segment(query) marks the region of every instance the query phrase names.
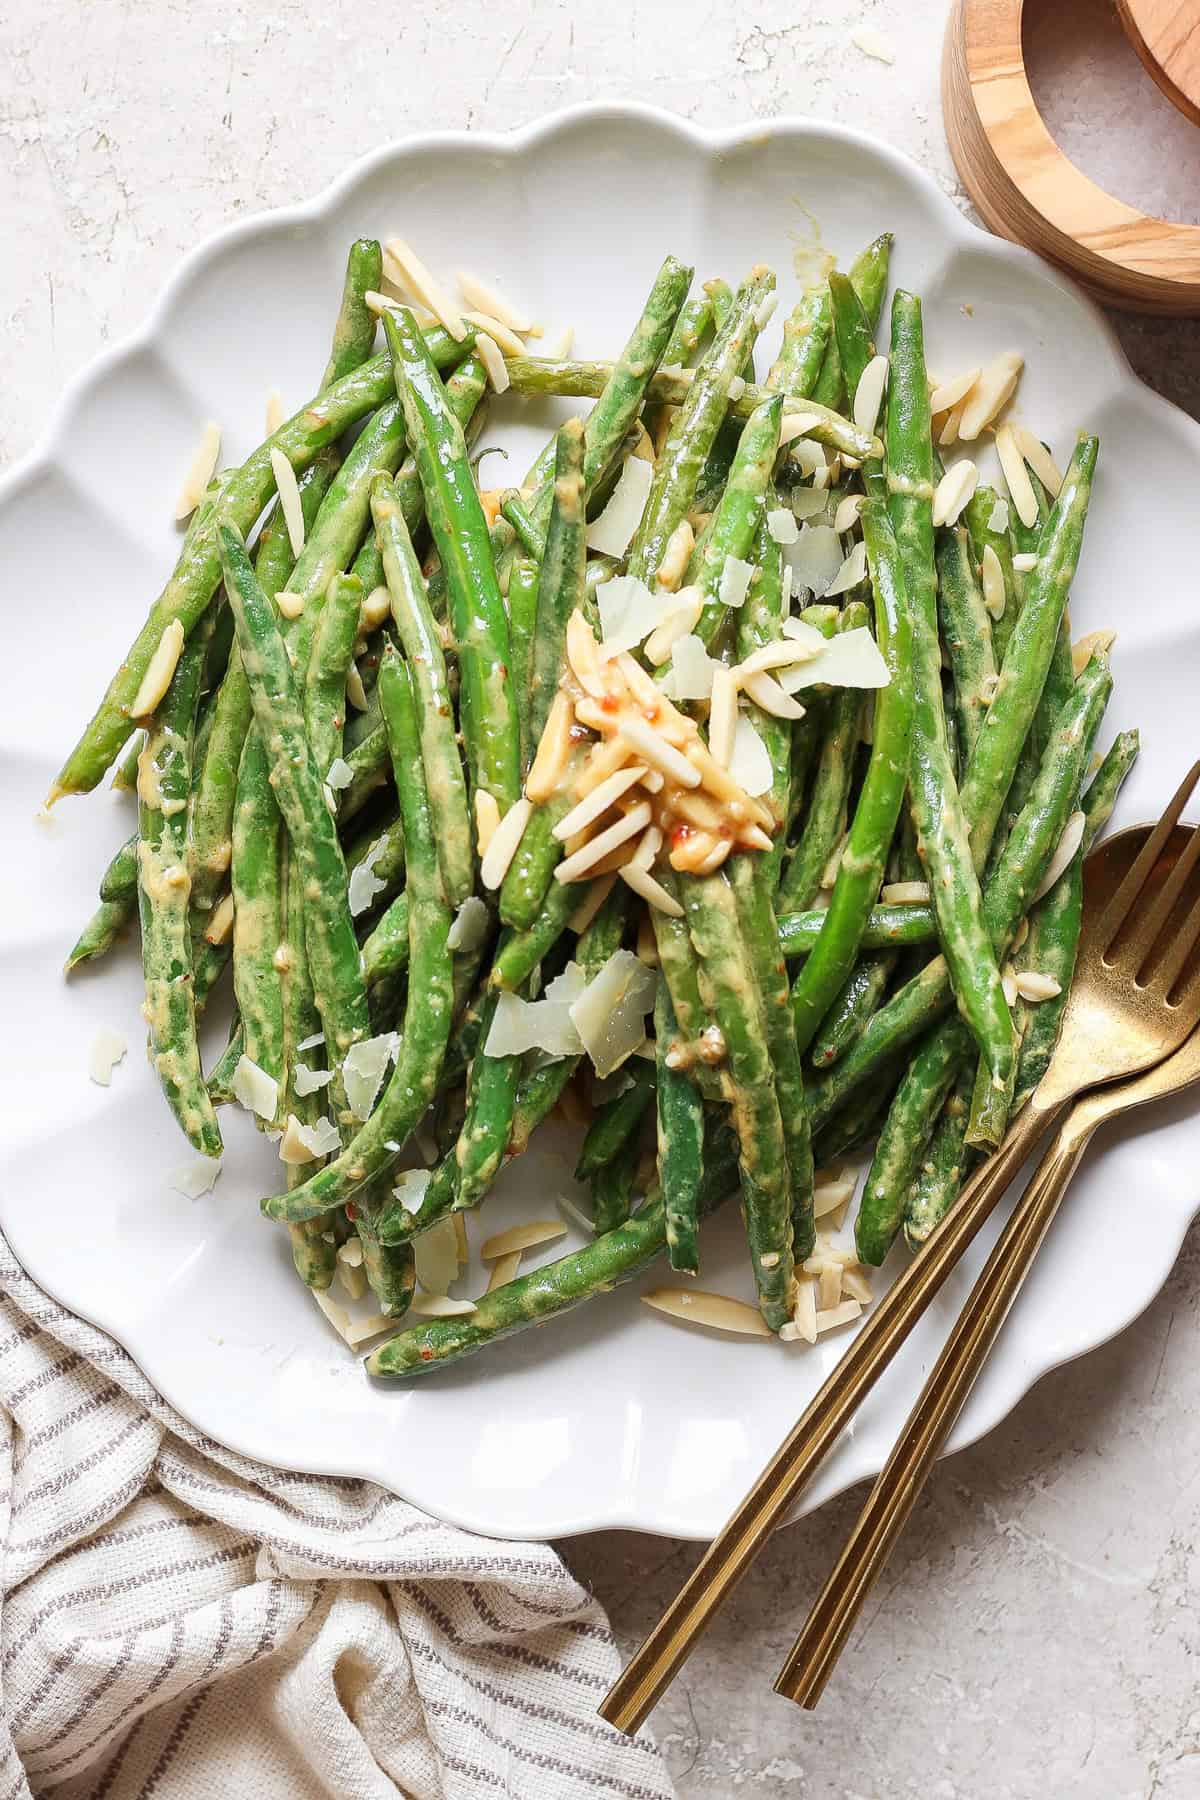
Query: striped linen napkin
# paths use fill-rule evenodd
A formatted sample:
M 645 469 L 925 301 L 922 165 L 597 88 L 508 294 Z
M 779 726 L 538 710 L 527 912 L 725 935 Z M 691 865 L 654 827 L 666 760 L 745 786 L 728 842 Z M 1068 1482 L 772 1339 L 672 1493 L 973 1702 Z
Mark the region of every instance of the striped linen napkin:
M 161 1399 L 127 1355 L 106 1335 L 63 1310 L 26 1276 L 0 1238 L 0 1402 L 4 1426 L 0 1516 L 4 1563 L 0 1607 L 0 1800 L 53 1795 L 63 1800 L 226 1800 L 234 1793 L 262 1800 L 481 1800 L 670 1799 L 671 1785 L 651 1739 L 624 1740 L 594 1710 L 620 1666 L 606 1616 L 548 1545 L 491 1541 L 441 1523 L 366 1481 L 282 1473 L 240 1458 L 195 1431 Z

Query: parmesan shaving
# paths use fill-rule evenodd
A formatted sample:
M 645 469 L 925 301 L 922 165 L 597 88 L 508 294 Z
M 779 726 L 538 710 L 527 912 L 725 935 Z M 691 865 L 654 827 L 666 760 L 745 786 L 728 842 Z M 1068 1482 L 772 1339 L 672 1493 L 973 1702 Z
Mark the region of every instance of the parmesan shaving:
M 617 557 L 623 557 L 641 521 L 654 473 L 652 464 L 637 456 L 631 456 L 626 459 L 613 492 L 600 515 L 587 526 L 586 543 L 590 549 Z
M 750 797 L 757 797 L 770 791 L 773 783 L 773 770 L 769 753 L 761 737 L 750 720 L 743 715 L 738 715 L 736 722 L 731 753 L 728 764 L 730 773 Z
M 827 599 L 848 591 L 865 581 L 867 573 L 867 555 L 865 542 L 860 540 L 854 546 L 839 570 L 833 581 L 825 591 Z
M 785 556 L 792 571 L 794 590 L 807 589 L 820 599 L 843 567 L 844 557 L 839 533 L 831 526 L 806 523 L 800 531 L 797 542 L 786 549 Z
M 583 1047 L 579 1034 L 571 1019 L 569 1005 L 561 1001 L 544 998 L 532 1002 L 510 993 L 501 993 L 497 997 L 493 1018 L 484 1047 L 484 1055 L 493 1058 L 524 1054 L 531 1050 L 540 1050 L 552 1057 L 578 1055 Z
M 329 1070 L 315 1070 L 300 1062 L 295 1062 L 292 1075 L 295 1092 L 298 1097 L 304 1097 L 327 1086 L 333 1080 L 333 1072 Z
M 519 1253 L 559 1239 L 566 1235 L 566 1227 L 559 1219 L 530 1221 L 504 1230 L 486 1239 L 479 1249 L 480 1259 L 486 1262 L 506 1257 L 515 1252 Z
M 397 1048 L 396 1034 L 389 1032 L 360 1041 L 352 1046 L 343 1060 L 342 1071 L 347 1101 L 350 1110 L 357 1119 L 365 1121 L 370 1115 L 386 1069 Z
M 705 700 L 711 694 L 715 672 L 721 665 L 708 654 L 702 639 L 689 633 L 677 640 L 672 647 L 672 665 L 670 677 L 670 692 L 673 699 L 683 701 Z
M 496 890 L 501 886 L 533 811 L 532 803 L 522 796 L 511 806 L 492 832 L 486 850 L 482 853 L 480 867 L 480 882 L 490 890 Z
M 640 1045 L 645 1036 L 644 1018 L 653 1008 L 658 979 L 631 951 L 618 950 L 609 958 L 570 1008 L 570 1017 L 598 1076 L 612 1074 Z
M 880 32 L 870 26 L 861 26 L 851 33 L 851 41 L 864 55 L 888 65 L 895 64 L 895 52 L 889 40 Z
M 271 447 L 270 461 L 293 556 L 298 558 L 304 546 L 305 530 L 301 498 L 294 469 L 288 457 L 279 448 Z
M 1032 896 L 1031 904 L 1043 898 L 1057 882 L 1073 861 L 1080 847 L 1086 826 L 1086 815 L 1077 809 L 1069 818 L 1040 883 Z
M 430 1169 L 409 1169 L 399 1173 L 392 1190 L 394 1196 L 406 1212 L 414 1217 L 419 1214 L 426 1199 L 432 1176 Z
M 771 1331 L 756 1308 L 727 1296 L 693 1289 L 675 1288 L 658 1288 L 641 1295 L 643 1303 L 654 1309 L 683 1320 L 733 1334 L 756 1337 L 771 1337 Z
M 349 786 L 353 779 L 353 770 L 350 764 L 342 757 L 336 757 L 330 765 L 326 777 L 326 783 L 333 791 L 339 791 Z
M 106 1088 L 111 1085 L 112 1070 L 127 1054 L 127 1041 L 123 1035 L 110 1029 L 105 1028 L 96 1033 L 89 1050 L 88 1072 L 91 1081 Z
M 302 1052 L 325 1045 L 325 1036 L 323 1032 L 318 1032 L 308 1037 L 297 1044 L 296 1049 Z
M 385 271 L 397 286 L 405 289 L 430 310 L 455 340 L 462 341 L 467 333 L 466 324 L 425 265 L 405 240 L 398 237 L 388 240 L 384 246 Z
M 795 515 L 791 509 L 786 507 L 778 507 L 768 511 L 766 517 L 767 528 L 770 536 L 777 544 L 784 545 L 796 543 L 799 533 Z
M 447 938 L 447 946 L 450 950 L 466 954 L 472 953 L 482 945 L 488 932 L 490 916 L 486 905 L 478 896 L 470 895 L 462 903 L 455 914 Z
M 994 502 L 992 510 L 986 523 L 988 530 L 1000 534 L 1007 532 L 1009 527 L 1009 510 L 1008 501 L 999 495 Z
M 215 471 L 221 448 L 221 432 L 218 423 L 209 420 L 204 427 L 199 444 L 190 463 L 176 502 L 174 517 L 178 521 L 185 519 L 199 506 Z
M 876 355 L 868 362 L 861 375 L 854 394 L 852 414 L 854 424 L 862 431 L 874 433 L 887 382 L 889 367 L 888 358 L 883 355 Z
M 718 587 L 718 599 L 724 606 L 738 608 L 744 604 L 754 572 L 753 566 L 742 559 L 727 555 L 724 563 Z
M 169 1178 L 169 1184 L 173 1190 L 190 1199 L 195 1200 L 212 1191 L 221 1173 L 222 1165 L 220 1159 L 201 1157 L 175 1168 Z
M 601 629 L 600 660 L 607 661 L 624 651 L 634 649 L 670 615 L 676 604 L 676 596 L 668 590 L 653 592 L 638 578 L 627 576 L 619 576 L 597 585 L 595 594 Z
M 231 1085 L 232 1096 L 246 1109 L 267 1120 L 275 1119 L 278 1103 L 279 1089 L 277 1080 L 243 1053 L 236 1067 Z
M 468 305 L 498 321 L 510 331 L 524 336 L 530 334 L 534 322 L 519 309 L 496 287 L 471 272 L 460 270 L 457 274 L 458 286 Z
M 791 490 L 790 504 L 792 511 L 798 520 L 816 520 L 827 513 L 830 496 L 826 491 L 809 487 L 797 486 Z M 850 496 L 859 506 L 862 502 L 863 496 Z M 839 515 L 848 502 L 843 500 L 839 509 Z M 842 530 L 850 527 L 844 528 L 835 521 L 835 529 Z
M 386 836 L 381 836 L 370 847 L 362 859 L 351 872 L 348 885 L 348 901 L 351 914 L 356 917 L 369 909 L 380 894 L 386 891 L 386 883 L 374 874 L 374 867 L 383 855 L 387 845 Z
M 690 586 L 675 593 L 674 598 L 677 603 L 646 639 L 643 648 L 646 659 L 656 668 L 670 660 L 675 644 L 682 638 L 691 634 L 702 613 L 703 601 L 701 590 L 695 586 Z M 672 697 L 682 698 L 676 691 Z
M 475 348 L 483 364 L 493 391 L 498 395 L 508 390 L 510 384 L 510 379 L 507 367 L 502 351 L 494 339 L 485 332 L 477 331 L 475 342 Z
M 413 1239 L 413 1248 L 416 1278 L 426 1296 L 446 1296 L 450 1285 L 457 1279 L 459 1270 L 457 1240 L 453 1218 L 448 1215 L 439 1219 L 428 1229 Z
M 164 697 L 169 687 L 185 643 L 185 633 L 182 621 L 176 618 L 166 625 L 142 679 L 130 709 L 130 718 L 136 719 L 144 718 L 153 713 Z
M 318 1158 L 334 1154 L 340 1149 L 340 1138 L 337 1127 L 331 1118 L 321 1116 L 310 1126 L 304 1124 L 293 1114 L 289 1114 L 279 1149 L 280 1159 L 289 1166 L 298 1166 Z
M 353 1236 L 340 1245 L 336 1253 L 336 1261 L 351 1267 L 361 1267 L 363 1263 L 363 1252 L 361 1240 L 357 1236 Z
M 779 678 L 781 687 L 790 694 L 814 684 L 869 689 L 886 687 L 890 680 L 889 671 L 869 628 L 860 627 L 837 633 L 832 639 L 824 640 L 821 652 L 809 661 L 782 673 Z

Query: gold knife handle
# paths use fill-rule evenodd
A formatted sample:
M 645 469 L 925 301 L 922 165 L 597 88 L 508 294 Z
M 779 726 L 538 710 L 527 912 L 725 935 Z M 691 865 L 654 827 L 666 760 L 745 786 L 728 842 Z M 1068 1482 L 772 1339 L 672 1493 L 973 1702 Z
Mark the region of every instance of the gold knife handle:
M 1039 1107 L 1036 1092 L 995 1154 L 982 1166 L 917 1255 L 871 1312 L 831 1374 L 609 1692 L 598 1712 L 621 1732 L 636 1732 L 664 1693 L 708 1623 L 835 1444 L 848 1421 L 934 1299 L 1028 1155 L 1062 1113 L 1064 1100 Z
M 1099 1117 L 1082 1120 L 1080 1109 L 1062 1125 L 991 1253 L 863 1509 L 775 1684 L 776 1691 L 810 1709 L 816 1705 L 870 1590 L 885 1565 L 956 1422 L 1053 1219 Z

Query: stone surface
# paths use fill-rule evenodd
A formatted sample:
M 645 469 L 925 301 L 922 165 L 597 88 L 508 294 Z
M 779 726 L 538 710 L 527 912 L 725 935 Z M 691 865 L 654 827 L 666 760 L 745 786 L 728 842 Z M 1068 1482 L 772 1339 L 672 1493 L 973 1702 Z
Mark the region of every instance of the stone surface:
M 797 110 L 867 126 L 915 156 L 957 193 L 941 130 L 937 72 L 944 8 L 927 0 L 862 7 L 834 0 L 743 0 L 735 9 L 705 0 L 609 0 L 599 8 L 529 0 L 493 10 L 422 0 L 366 14 L 276 0 L 255 8 L 212 0 L 61 0 L 51 15 L 32 0 L 12 0 L 0 21 L 0 203 L 9 254 L 0 261 L 0 462 L 15 459 L 39 432 L 66 377 L 140 321 L 178 255 L 231 217 L 308 196 L 374 143 L 415 128 L 514 126 L 562 104 L 599 96 L 645 99 L 713 124 Z M 1195 1367 L 1200 1241 L 1194 1232 L 1160 1301 L 1118 1341 L 1043 1381 L 1002 1428 L 937 1471 L 903 1546 L 816 1715 L 803 1715 L 771 1694 L 771 1681 L 861 1497 L 853 1493 L 780 1536 L 728 1609 L 655 1719 L 684 1800 L 744 1792 L 771 1800 L 1032 1800 L 1137 1800 L 1200 1794 L 1200 1706 L 1195 1687 L 1200 1520 L 1200 1384 Z M 1112 49 L 1072 65 L 1072 90 L 1055 122 L 1078 159 L 1102 179 L 1115 125 L 1139 131 L 1119 159 L 1125 196 L 1146 205 L 1172 200 L 1187 142 L 1155 108 L 1113 103 L 1114 84 L 1135 77 Z M 564 1546 L 570 1561 L 608 1605 L 623 1646 L 631 1649 L 694 1562 L 694 1547 L 614 1532 Z M 1200 415 L 1200 332 L 1194 324 L 1125 319 L 1116 326 L 1138 373 Z M 891 41 L 895 65 L 868 59 L 850 40 L 862 23 Z

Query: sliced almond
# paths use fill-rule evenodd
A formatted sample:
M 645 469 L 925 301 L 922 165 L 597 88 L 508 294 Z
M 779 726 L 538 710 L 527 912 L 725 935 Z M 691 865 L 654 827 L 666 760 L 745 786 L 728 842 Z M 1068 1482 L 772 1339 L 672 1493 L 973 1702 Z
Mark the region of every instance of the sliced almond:
M 761 1314 L 756 1308 L 730 1297 L 700 1290 L 677 1288 L 659 1288 L 642 1294 L 642 1302 L 654 1309 L 687 1321 L 734 1334 L 768 1338 L 772 1335 Z
M 984 603 L 990 617 L 995 620 L 1004 616 L 1007 598 L 1003 567 L 993 545 L 986 544 L 981 559 L 981 584 Z
M 468 305 L 497 320 L 512 332 L 525 336 L 531 333 L 534 323 L 496 287 L 471 272 L 460 270 L 457 274 L 458 286 Z
M 732 756 L 737 718 L 737 681 L 732 671 L 722 667 L 714 672 L 711 697 L 708 732 L 710 754 L 719 765 L 727 767 Z
M 280 506 L 288 534 L 293 556 L 299 558 L 306 538 L 302 504 L 295 471 L 291 462 L 281 449 L 271 447 L 270 460 L 276 483 Z
M 385 273 L 395 284 L 410 293 L 434 314 L 452 337 L 461 342 L 468 331 L 463 317 L 453 305 L 424 263 L 404 239 L 395 236 L 384 244 Z
M 501 394 L 507 391 L 510 385 L 510 378 L 502 350 L 495 340 L 485 331 L 477 329 L 475 343 L 476 350 L 487 374 L 490 385 L 496 394 Z
M 830 1180 L 817 1182 L 814 1187 L 814 1218 L 825 1218 L 845 1204 L 853 1195 L 856 1183 L 853 1177 L 840 1177 Z
M 165 696 L 174 674 L 185 643 L 185 631 L 181 620 L 177 618 L 168 622 L 143 676 L 130 710 L 130 717 L 135 720 L 145 718 L 154 712 Z
M 1061 985 L 1055 977 L 1034 971 L 1022 971 L 1016 975 L 1016 988 L 1020 997 L 1030 1003 L 1036 1003 L 1057 997 L 1062 991 Z
M 816 1316 L 816 1328 L 818 1335 L 841 1327 L 858 1319 L 862 1312 L 862 1305 L 857 1299 L 846 1299 L 835 1307 L 827 1310 L 818 1309 Z
M 866 1306 L 872 1298 L 872 1290 L 866 1272 L 859 1266 L 844 1269 L 842 1275 L 842 1293 Z
M 646 802 L 639 802 L 625 814 L 579 849 L 559 863 L 555 870 L 555 878 L 563 884 L 580 879 L 613 852 L 643 831 L 652 821 L 651 806 Z
M 861 375 L 854 394 L 852 412 L 853 422 L 861 431 L 874 433 L 888 377 L 888 358 L 883 355 L 877 355 L 868 362 Z
M 647 871 L 630 862 L 619 871 L 620 878 L 651 907 L 671 917 L 684 917 L 684 907 Z
M 517 356 L 525 354 L 525 344 L 503 321 L 484 311 L 465 311 L 463 317 L 491 339 L 506 356 Z
M 500 887 L 516 852 L 533 811 L 532 801 L 522 796 L 508 810 L 496 826 L 480 861 L 480 882 L 485 887 L 493 891 Z
M 865 495 L 852 494 L 844 497 L 839 503 L 834 516 L 833 528 L 842 535 L 853 530 L 859 519 L 865 502 Z
M 839 1262 L 829 1262 L 823 1267 L 818 1278 L 817 1304 L 819 1318 L 822 1312 L 829 1313 L 840 1304 L 842 1293 L 843 1268 Z
M 938 484 L 933 497 L 932 520 L 934 526 L 953 526 L 978 486 L 978 468 L 972 460 L 962 458 L 947 469 Z
M 514 1250 L 496 1259 L 490 1272 L 486 1290 L 489 1294 L 499 1287 L 505 1286 L 517 1277 L 520 1268 L 521 1250 Z
M 589 885 L 581 902 L 567 918 L 568 928 L 577 935 L 582 934 L 593 921 L 611 892 L 617 878 L 615 874 L 594 879 Z
M 572 749 L 573 710 L 569 696 L 561 690 L 554 697 L 525 785 L 525 797 L 535 803 L 544 803 L 555 793 L 566 772 Z
M 1116 631 L 1109 629 L 1098 629 L 1083 636 L 1072 646 L 1072 656 L 1074 673 L 1077 677 L 1083 672 L 1094 653 L 1107 654 L 1116 642 Z
M 646 764 L 635 763 L 619 769 L 592 790 L 553 827 L 553 836 L 563 842 L 592 825 L 631 787 L 639 783 L 647 772 Z
M 1038 502 L 1028 476 L 1025 462 L 1017 447 L 1011 427 L 1003 426 L 996 433 L 996 449 L 1009 490 L 1010 498 L 1023 524 L 1029 529 L 1036 525 L 1039 515 Z
M 485 856 L 500 822 L 500 816 L 498 804 L 493 796 L 485 789 L 477 788 L 474 799 L 477 851 L 481 859 Z
M 560 1219 L 529 1221 L 493 1235 L 481 1245 L 479 1255 L 486 1262 L 531 1249 L 539 1245 L 554 1241 L 566 1235 L 567 1228 Z
M 1086 815 L 1078 809 L 1070 816 L 1041 881 L 1031 900 L 1031 905 L 1048 893 L 1073 861 L 1080 847 L 1086 826 Z
M 1063 475 L 1049 450 L 1031 431 L 1017 423 L 1012 428 L 1017 447 L 1029 467 L 1042 483 L 1052 498 L 1057 498 L 1063 482 Z
M 929 403 L 931 414 L 935 415 L 950 411 L 964 400 L 979 378 L 982 370 L 977 367 L 936 386 L 930 394 Z
M 177 499 L 174 516 L 177 522 L 187 518 L 199 505 L 213 476 L 220 453 L 221 431 L 217 422 L 209 421 L 204 427 L 199 444 L 190 463 Z
M 915 880 L 885 884 L 880 891 L 880 899 L 883 904 L 898 905 L 927 904 L 931 897 L 929 883 Z
M 1023 368 L 1023 359 L 1017 352 L 1005 352 L 985 365 L 964 401 L 958 425 L 958 436 L 962 441 L 971 442 L 993 421 L 1013 396 Z
M 419 1292 L 412 1299 L 409 1310 L 413 1315 L 430 1318 L 444 1318 L 470 1315 L 476 1312 L 477 1306 L 475 1302 L 446 1295 L 437 1295 Z

